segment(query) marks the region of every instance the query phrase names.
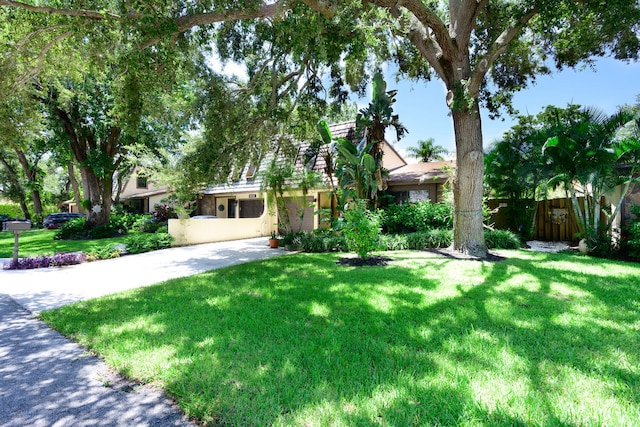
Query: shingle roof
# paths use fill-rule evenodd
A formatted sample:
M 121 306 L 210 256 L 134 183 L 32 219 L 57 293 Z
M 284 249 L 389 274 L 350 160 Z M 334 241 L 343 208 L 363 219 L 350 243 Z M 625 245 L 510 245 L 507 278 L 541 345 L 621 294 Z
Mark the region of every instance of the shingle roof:
M 454 167 L 454 162 L 429 162 L 402 166 L 390 172 L 389 184 L 414 183 L 422 183 L 427 181 L 438 182 L 445 182 L 450 175 L 442 171 L 443 167 Z M 203 194 L 216 194 L 246 192 L 255 192 L 260 190 L 262 181 L 260 171 L 265 169 L 273 157 L 269 156 L 262 161 L 258 169 L 253 175 L 248 177 L 247 173 L 251 165 L 246 165 L 237 182 L 222 184 L 208 187 Z M 333 138 L 346 138 L 355 143 L 359 142 L 361 136 L 356 135 L 355 128 L 355 120 L 329 125 Z M 306 168 L 305 153 L 310 153 L 311 142 L 303 142 L 298 145 L 298 151 L 295 158 L 296 168 Z M 312 169 L 327 178 L 325 171 L 326 162 L 321 150 L 312 163 Z M 330 148 L 322 146 L 323 151 Z
M 265 169 L 274 156 L 266 156 L 261 163 L 257 170 L 253 175 L 248 177 L 247 173 L 251 165 L 246 165 L 240 175 L 238 180 L 234 182 L 210 186 L 204 191 L 204 194 L 216 194 L 260 191 L 262 180 L 259 172 Z M 333 138 L 346 138 L 354 142 L 358 143 L 358 138 L 355 132 L 355 120 L 329 125 Z M 295 162 L 297 168 L 302 168 L 307 167 L 306 164 L 305 154 L 309 152 L 311 146 L 311 142 L 301 142 L 298 146 Z M 322 174 L 326 177 L 325 171 L 326 165 L 326 161 L 321 151 L 316 157 L 312 163 L 312 170 Z M 325 150 L 329 147 L 323 147 Z
M 425 162 L 403 166 L 390 172 L 388 183 L 391 184 L 409 184 L 433 182 L 445 182 L 450 176 L 447 170 L 455 167 L 455 162 L 451 161 L 441 161 L 439 162 Z

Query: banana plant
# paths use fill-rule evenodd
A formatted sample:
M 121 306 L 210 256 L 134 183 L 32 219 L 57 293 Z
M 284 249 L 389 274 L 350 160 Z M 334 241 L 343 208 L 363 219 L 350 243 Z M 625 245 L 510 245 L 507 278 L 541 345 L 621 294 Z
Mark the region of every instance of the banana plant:
M 336 176 L 338 179 L 339 186 L 345 190 L 346 195 L 356 199 L 370 200 L 372 195 L 377 191 L 378 185 L 376 174 L 377 169 L 375 159 L 370 153 L 373 144 L 367 144 L 364 139 L 356 146 L 349 140 L 341 138 L 337 140 L 337 153 Z
M 387 85 L 381 73 L 376 73 L 373 78 L 372 89 L 372 97 L 371 101 L 367 107 L 360 110 L 356 118 L 356 129 L 358 133 L 365 129 L 366 144 L 370 147 L 370 153 L 375 161 L 376 170 L 375 171 L 376 191 L 372 191 L 370 197 L 374 201 L 374 206 L 377 199 L 377 190 L 382 191 L 386 189 L 386 180 L 385 173 L 382 162 L 383 154 L 383 144 L 385 140 L 385 132 L 388 127 L 393 127 L 396 132 L 397 140 L 401 139 L 407 131 L 399 120 L 399 116 L 393 113 L 393 105 L 396 101 L 397 90 L 393 90 L 387 91 Z

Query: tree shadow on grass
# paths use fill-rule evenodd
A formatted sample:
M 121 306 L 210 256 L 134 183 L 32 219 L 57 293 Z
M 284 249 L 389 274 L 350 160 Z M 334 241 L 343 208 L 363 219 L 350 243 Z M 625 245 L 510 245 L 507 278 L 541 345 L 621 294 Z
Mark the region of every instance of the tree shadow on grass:
M 371 269 L 347 269 L 335 266 L 336 255 L 297 255 L 215 271 L 45 313 L 45 318 L 66 335 L 76 336 L 127 375 L 146 381 L 160 380 L 188 414 L 214 425 L 455 425 L 467 423 L 486 425 L 547 425 L 568 426 L 600 423 L 622 425 L 640 412 L 640 376 L 637 328 L 640 321 L 638 294 L 631 283 L 639 283 L 640 269 L 632 266 L 620 277 L 607 276 L 606 263 L 600 270 L 589 263 L 561 256 L 521 254 L 497 263 L 429 258 L 418 268 L 402 264 L 416 262 L 415 256 L 399 254 L 392 265 Z M 440 277 L 460 270 L 456 283 L 443 283 Z

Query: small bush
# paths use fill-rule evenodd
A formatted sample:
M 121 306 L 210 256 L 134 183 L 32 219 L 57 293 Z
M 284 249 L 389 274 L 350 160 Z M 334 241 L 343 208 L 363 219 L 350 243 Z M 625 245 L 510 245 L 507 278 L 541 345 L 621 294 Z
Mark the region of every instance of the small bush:
M 87 234 L 87 238 L 92 239 L 100 239 L 114 237 L 123 235 L 127 234 L 126 228 L 118 227 L 110 223 L 108 224 L 104 224 L 98 225 L 88 230 Z
M 0 213 L 8 216 L 12 218 L 20 218 L 24 216 L 24 215 L 20 207 L 17 203 L 0 203 Z
M 79 264 L 85 261 L 86 258 L 84 254 L 80 253 L 62 253 L 50 256 L 45 256 L 31 257 L 19 259 L 16 263 L 12 262 L 4 265 L 3 269 L 12 270 L 17 269 L 19 270 L 41 268 Z
M 634 205 L 630 207 L 630 211 L 634 216 L 624 228 L 621 241 L 621 249 L 623 254 L 634 260 L 640 261 L 640 205 Z
M 379 241 L 381 250 L 393 251 L 398 250 L 404 250 L 409 249 L 407 235 L 402 234 L 398 234 L 392 235 L 384 234 L 379 236 Z
M 492 230 L 494 231 L 485 230 L 484 235 L 486 244 L 488 249 L 518 249 L 522 247 L 522 243 L 519 236 L 511 231 L 503 230 Z
M 286 234 L 280 238 L 281 245 L 282 245 L 288 248 L 295 249 L 300 249 L 301 239 L 308 233 L 304 232 L 300 232 L 298 233 L 292 233 Z
M 77 218 L 66 222 L 57 230 L 54 236 L 54 240 L 78 240 L 85 239 L 89 236 L 89 231 L 87 228 L 86 218 Z
M 130 236 L 126 239 L 125 246 L 127 252 L 131 254 L 137 254 L 165 248 L 169 247 L 173 239 L 168 233 L 156 233 L 154 234 L 138 234 Z
M 417 250 L 444 248 L 449 247 L 453 241 L 453 230 L 437 229 L 432 230 L 421 232 L 411 233 L 407 235 L 407 239 L 408 249 Z
M 148 214 L 137 214 L 123 213 L 121 214 L 112 214 L 110 218 L 110 224 L 114 229 L 123 230 L 126 232 L 120 232 L 121 235 L 127 232 L 136 230 L 139 223 L 153 217 Z
M 109 246 L 97 247 L 93 247 L 84 251 L 87 261 L 93 261 L 107 259 L 117 258 L 121 256 L 121 250 L 115 247 L 108 245 Z
M 416 203 L 409 203 L 401 205 L 390 205 L 383 210 L 381 214 L 381 225 L 384 232 L 390 234 L 419 232 L 434 229 L 452 229 L 453 225 L 453 212 L 449 205 L 425 201 Z
M 147 216 L 144 220 L 137 223 L 137 230 L 141 232 L 148 233 L 154 233 L 158 232 L 161 228 L 167 224 L 166 222 L 159 222 L 155 217 L 151 216 Z
M 126 220 L 123 220 L 123 216 L 116 216 L 115 219 L 112 217 L 109 224 L 103 224 L 90 228 L 87 223 L 85 218 L 77 218 L 64 223 L 56 232 L 53 239 L 60 240 L 71 240 L 100 239 L 121 236 L 128 233 L 128 229 L 126 225 Z
M 177 212 L 173 206 L 166 204 L 155 204 L 154 207 L 154 211 L 153 215 L 158 222 L 162 223 L 166 223 L 170 219 L 174 218 L 178 218 Z
M 307 252 L 344 252 L 348 251 L 348 246 L 345 237 L 341 234 L 328 234 L 322 235 L 306 234 L 300 237 L 300 242 L 297 249 Z
M 380 220 L 379 215 L 366 209 L 365 201 L 361 200 L 357 200 L 350 208 L 344 211 L 344 221 L 342 231 L 349 249 L 357 254 L 363 259 L 367 259 L 370 253 L 378 249 L 379 247 L 378 237 L 380 233 Z

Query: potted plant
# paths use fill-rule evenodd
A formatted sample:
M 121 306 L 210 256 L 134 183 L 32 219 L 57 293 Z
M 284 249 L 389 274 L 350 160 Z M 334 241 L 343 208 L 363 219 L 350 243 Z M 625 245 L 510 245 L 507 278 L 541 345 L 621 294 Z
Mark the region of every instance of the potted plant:
M 272 231 L 269 240 L 269 247 L 272 248 L 278 248 L 279 246 L 279 240 L 277 236 L 275 231 Z

